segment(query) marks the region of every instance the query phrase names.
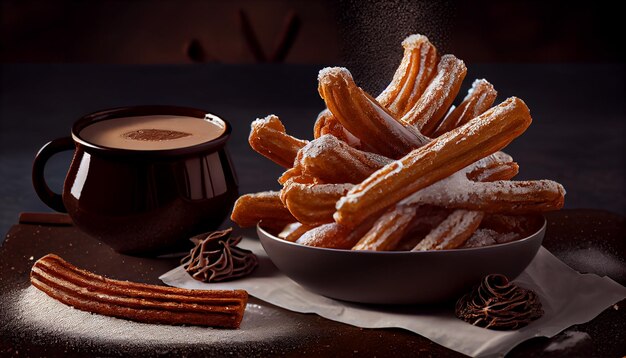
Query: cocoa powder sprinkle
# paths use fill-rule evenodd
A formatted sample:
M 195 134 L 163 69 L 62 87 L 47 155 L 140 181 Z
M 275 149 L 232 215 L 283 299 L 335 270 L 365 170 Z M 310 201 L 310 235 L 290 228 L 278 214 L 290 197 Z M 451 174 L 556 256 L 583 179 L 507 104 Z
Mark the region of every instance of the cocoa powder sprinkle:
M 189 133 L 170 130 L 158 129 L 140 129 L 132 131 L 121 134 L 123 138 L 128 139 L 142 141 L 159 141 L 172 140 L 190 136 L 193 135 Z

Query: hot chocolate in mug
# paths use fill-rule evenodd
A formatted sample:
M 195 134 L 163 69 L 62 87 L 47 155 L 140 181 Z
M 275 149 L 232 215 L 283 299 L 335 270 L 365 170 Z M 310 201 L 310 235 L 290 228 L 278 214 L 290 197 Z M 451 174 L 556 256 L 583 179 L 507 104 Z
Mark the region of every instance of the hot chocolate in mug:
M 231 132 L 230 123 L 203 110 L 170 106 L 140 106 L 119 108 L 101 111 L 84 116 L 74 123 L 70 137 L 56 139 L 43 146 L 34 160 L 32 174 L 34 187 L 41 200 L 53 209 L 68 213 L 77 227 L 121 253 L 148 255 L 170 252 L 189 245 L 188 239 L 196 234 L 216 229 L 227 216 L 238 193 L 237 178 L 225 146 Z M 54 193 L 47 185 L 43 176 L 46 163 L 51 156 L 64 150 L 74 150 L 73 158 L 65 180 L 62 194 Z

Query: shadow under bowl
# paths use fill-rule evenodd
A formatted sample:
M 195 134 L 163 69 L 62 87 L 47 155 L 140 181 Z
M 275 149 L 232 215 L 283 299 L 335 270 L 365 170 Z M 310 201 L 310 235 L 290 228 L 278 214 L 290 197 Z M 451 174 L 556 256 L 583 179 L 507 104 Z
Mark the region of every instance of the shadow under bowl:
M 546 219 L 542 218 L 541 227 L 531 235 L 513 242 L 482 247 L 447 250 L 410 252 L 406 251 L 357 251 L 322 248 L 307 246 L 282 240 L 257 225 L 257 231 L 261 244 L 272 261 L 284 274 L 308 290 L 330 298 L 359 303 L 378 304 L 429 304 L 442 302 L 458 298 L 488 274 L 497 273 L 506 275 L 511 280 L 517 277 L 530 263 L 538 251 L 544 238 L 546 227 Z

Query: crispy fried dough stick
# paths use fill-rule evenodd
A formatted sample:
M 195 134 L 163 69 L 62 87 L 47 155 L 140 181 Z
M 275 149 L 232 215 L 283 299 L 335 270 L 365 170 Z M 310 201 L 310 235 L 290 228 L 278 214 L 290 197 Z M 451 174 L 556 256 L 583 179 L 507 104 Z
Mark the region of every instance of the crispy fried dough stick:
M 326 183 L 351 183 L 356 184 L 362 181 L 374 172 L 392 161 L 391 159 L 380 155 L 355 149 L 332 135 L 328 134 L 320 137 L 314 140 L 309 143 L 299 151 L 294 163 L 294 172 L 298 171 L 302 175 L 314 177 Z
M 398 119 L 411 109 L 423 93 L 436 71 L 438 59 L 436 47 L 431 44 L 426 36 L 415 34 L 407 37 L 402 43 L 404 50 L 403 56 L 400 65 L 394 74 L 393 79 L 387 87 L 376 99 L 382 106 L 386 108 Z
M 286 134 L 285 128 L 278 117 L 274 115 L 270 115 L 262 119 L 258 119 L 252 122 L 251 127 L 251 131 L 249 137 L 249 144 L 255 151 L 271 160 L 277 164 L 290 169 L 297 154 L 298 150 L 305 146 L 309 142 L 298 139 Z
M 334 215 L 335 221 L 348 227 L 353 227 L 379 213 L 411 194 L 449 176 L 472 163 L 501 149 L 522 133 L 531 123 L 530 113 L 524 102 L 516 97 L 512 97 L 464 125 L 445 134 L 425 145 L 412 151 L 398 161 L 393 162 L 377 171 L 361 183 L 350 190 L 337 204 L 337 210 Z
M 109 279 L 75 267 L 54 254 L 48 254 L 37 261 L 32 268 L 30 278 L 33 285 L 47 294 L 63 303 L 83 311 L 141 322 L 180 325 L 186 324 L 228 328 L 238 328 L 243 317 L 248 297 L 247 292 L 242 290 L 193 290 L 136 283 Z
M 332 222 L 335 205 L 338 199 L 354 186 L 351 184 L 317 184 L 301 183 L 293 179 L 289 179 L 281 191 L 281 199 L 283 203 L 297 220 L 302 223 L 310 226 L 314 226 Z
M 286 225 L 297 221 L 289 211 L 283 204 L 280 198 L 280 192 L 270 191 L 251 194 L 247 194 L 240 196 L 235 203 L 231 216 L 231 220 L 242 227 L 251 227 L 256 225 L 259 221 L 263 221 L 263 226 L 276 230 L 281 230 Z
M 452 55 L 443 55 L 438 65 L 436 74 L 416 104 L 401 118 L 401 122 L 415 126 L 424 136 L 432 136 L 440 121 L 444 117 L 459 91 L 467 70 L 463 61 L 458 59 Z
M 497 96 L 497 92 L 494 88 L 493 85 L 484 79 L 475 80 L 467 95 L 458 107 L 454 108 L 441 122 L 432 137 L 436 137 L 466 123 L 473 118 L 483 113 L 492 106 Z
M 402 60 L 387 88 L 376 98 L 377 102 L 388 110 L 396 118 L 400 118 L 413 107 L 422 94 L 435 73 L 438 60 L 437 49 L 429 41 L 426 36 L 415 34 L 407 37 L 402 43 L 404 51 Z M 346 130 L 332 114 L 328 109 L 319 114 L 314 127 L 314 139 L 326 134 L 331 134 L 344 141 L 353 147 L 367 150 L 368 148 L 362 146 L 360 140 Z
M 393 250 L 411 229 L 411 223 L 429 214 L 429 206 L 425 206 L 420 203 L 399 205 L 389 210 L 377 220 L 373 227 L 355 246 L 352 250 Z M 512 178 L 517 174 L 517 170 L 511 170 L 518 166 L 509 155 L 499 152 L 482 159 L 463 169 L 462 173 L 469 178 L 479 178 L 484 181 L 493 180 L 503 180 Z M 444 238 L 448 238 L 447 243 L 460 246 L 469 236 L 465 237 L 469 229 L 460 230 L 459 228 L 449 227 L 451 222 L 462 224 L 470 220 L 476 220 L 480 224 L 481 217 L 477 217 L 473 212 L 462 210 L 463 214 L 453 212 L 454 218 L 447 221 L 448 228 L 444 231 L 437 226 L 430 231 L 441 240 L 430 239 L 437 244 L 442 242 Z M 442 248 L 454 248 L 448 245 Z
M 426 143 L 428 139 L 412 128 L 408 128 L 393 118 L 390 113 L 368 94 L 356 85 L 350 73 L 347 69 L 339 67 L 321 69 L 318 77 L 319 83 L 318 89 L 327 106 L 334 116 L 346 129 L 378 154 L 397 159 L 409 151 Z

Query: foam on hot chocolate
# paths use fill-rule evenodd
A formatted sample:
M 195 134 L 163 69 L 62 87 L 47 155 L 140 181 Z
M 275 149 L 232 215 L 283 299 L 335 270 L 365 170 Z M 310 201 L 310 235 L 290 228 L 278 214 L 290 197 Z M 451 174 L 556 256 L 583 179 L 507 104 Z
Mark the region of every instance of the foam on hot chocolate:
M 200 144 L 215 139 L 224 133 L 226 127 L 223 121 L 215 117 L 208 115 L 205 119 L 201 118 L 171 115 L 152 115 L 143 116 L 116 118 L 97 122 L 86 127 L 80 131 L 79 136 L 86 141 L 96 145 L 114 148 L 136 150 L 156 150 L 182 148 Z

